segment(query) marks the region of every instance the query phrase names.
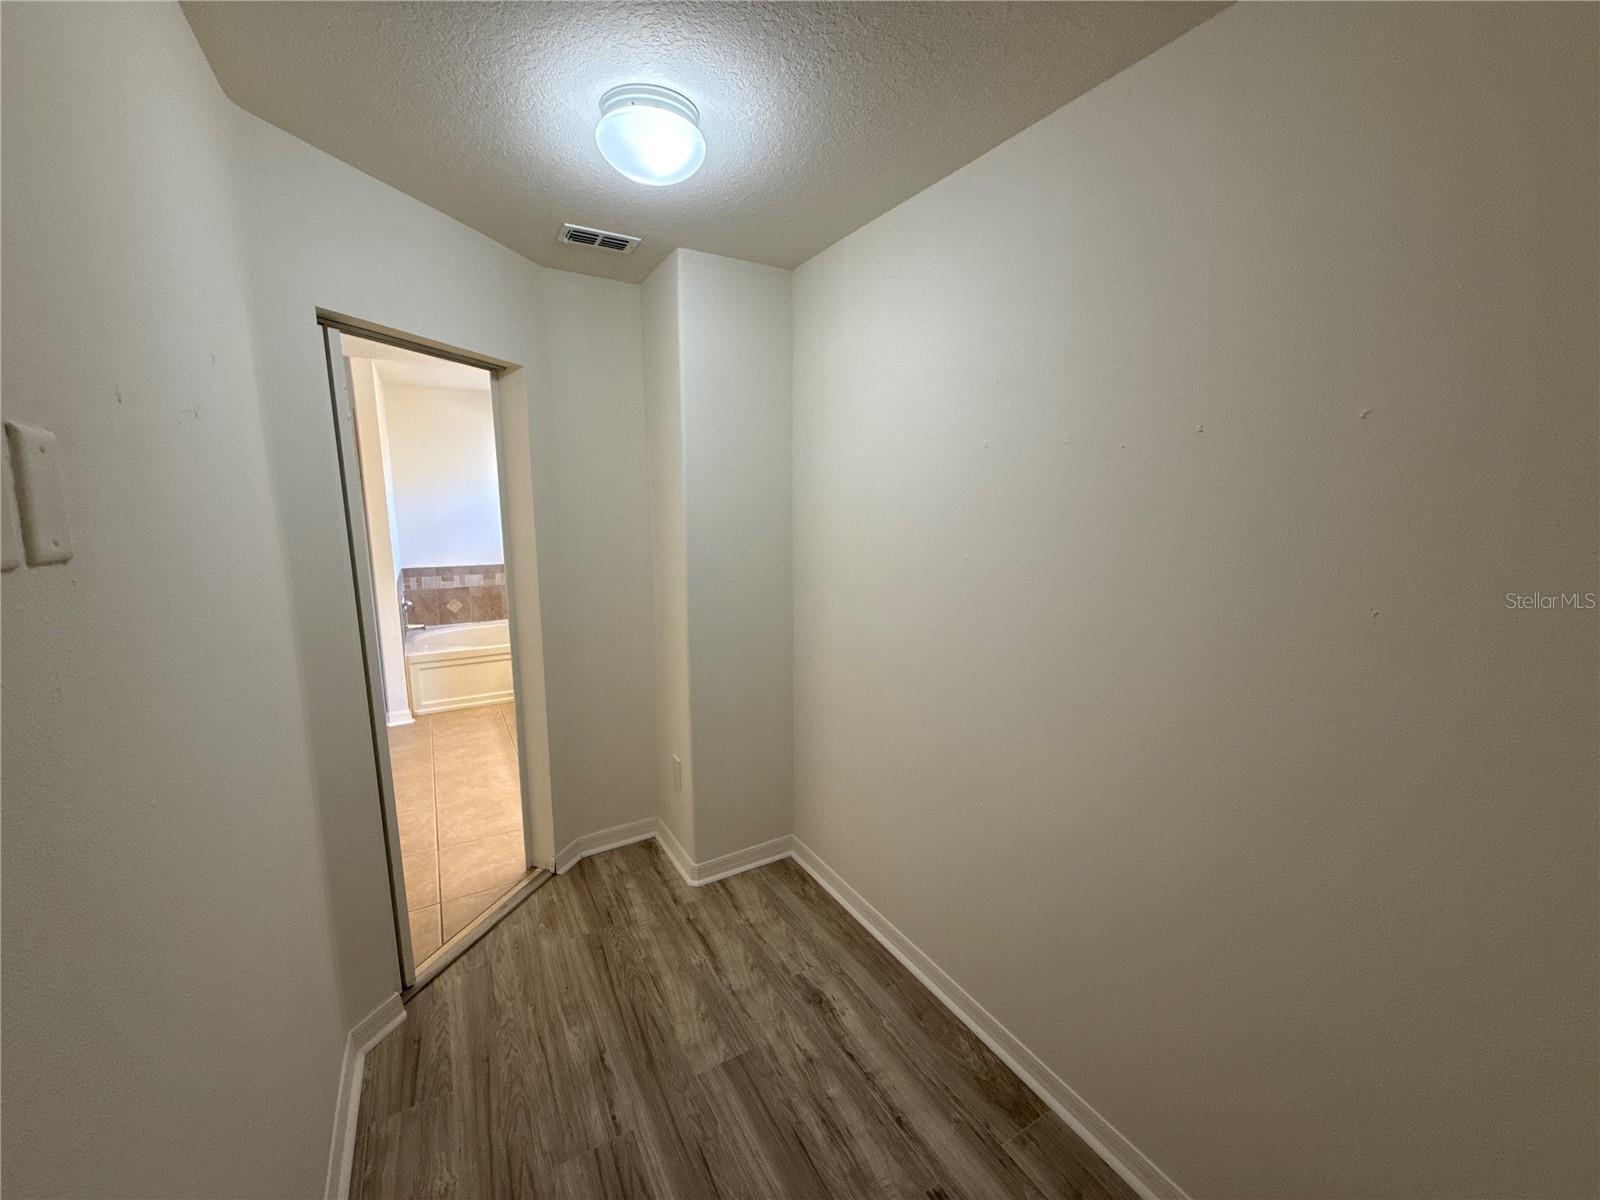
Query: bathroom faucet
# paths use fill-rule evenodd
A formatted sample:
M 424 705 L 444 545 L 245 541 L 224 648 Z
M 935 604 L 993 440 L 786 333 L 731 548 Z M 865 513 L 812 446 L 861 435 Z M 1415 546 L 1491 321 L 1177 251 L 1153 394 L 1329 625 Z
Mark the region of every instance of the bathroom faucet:
M 422 623 L 412 623 L 410 619 L 410 614 L 414 607 L 414 602 L 409 599 L 401 599 L 402 613 L 402 621 L 404 629 L 421 629 L 427 627 Z

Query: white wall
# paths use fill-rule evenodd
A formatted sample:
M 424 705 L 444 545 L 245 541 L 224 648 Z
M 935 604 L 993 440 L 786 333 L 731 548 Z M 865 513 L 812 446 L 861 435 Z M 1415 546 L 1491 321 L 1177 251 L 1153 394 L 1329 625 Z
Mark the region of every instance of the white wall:
M 399 603 L 398 538 L 383 382 L 372 359 L 352 358 L 347 360 L 372 570 L 375 581 L 375 598 L 387 721 L 392 724 L 411 722 L 404 658 L 404 622 Z
M 642 284 L 644 385 L 649 446 L 648 465 L 652 544 L 655 652 L 654 709 L 656 739 L 654 770 L 659 815 L 690 858 L 697 858 L 688 645 L 687 586 L 680 325 L 681 252 L 669 256 Z
M 1237 5 L 806 263 L 795 274 L 795 705 L 797 833 L 1193 1196 L 1595 1196 L 1597 706 L 1595 613 L 1507 610 L 1505 592 L 1597 590 L 1597 12 L 1593 7 Z
M 790 564 L 791 318 L 788 271 L 681 249 L 668 257 L 643 285 L 656 613 L 657 794 L 660 814 L 691 859 L 705 861 L 787 834 L 792 829 L 792 594 Z
M 687 648 L 691 693 L 695 858 L 705 861 L 791 832 L 792 820 L 791 336 L 790 271 L 703 253 L 679 251 L 678 326 L 686 548 Z
M 305 1196 L 321 1191 L 346 1014 L 328 921 L 334 902 L 315 805 L 317 768 L 307 737 L 282 529 L 273 510 L 274 463 L 263 437 L 227 148 L 233 118 L 176 6 L 7 6 L 3 8 L 3 388 L 6 418 L 43 424 L 58 433 L 75 554 L 65 566 L 19 570 L 4 577 L 3 1185 L 7 1195 Z M 392 937 L 375 951 L 363 1013 L 394 986 Z M 381 884 L 381 850 L 357 844 L 340 870 Z M 314 373 L 308 408 L 331 431 L 325 384 Z M 318 353 L 316 326 L 304 311 L 295 326 Z
M 227 104 L 176 6 L 4 6 L 4 391 L 8 417 L 37 421 L 59 432 L 78 556 L 67 566 L 5 577 L 4 1190 L 27 1195 L 304 1195 L 321 1189 L 344 1033 L 397 988 L 398 976 L 322 340 L 315 323 L 319 307 L 519 365 L 500 384 L 528 438 L 525 461 L 540 513 L 537 544 L 530 512 L 507 525 L 524 655 L 543 650 L 521 734 L 530 764 L 549 763 L 553 821 L 576 834 L 611 824 L 619 807 L 651 812 L 649 553 L 642 464 L 644 422 L 637 368 L 594 410 L 552 391 L 543 289 L 563 298 L 570 322 L 609 318 L 609 296 L 576 286 Z
M 640 300 L 638 286 L 547 270 L 541 274 L 541 300 L 549 385 L 532 413 L 534 511 L 539 515 L 539 551 L 548 677 L 551 681 L 550 721 L 558 848 L 581 834 L 653 816 L 654 796 L 651 778 L 653 659 L 650 546 Z
M 417 386 L 390 381 L 385 384 L 385 424 L 388 432 L 400 568 L 502 563 L 504 559 L 492 404 L 489 391 Z

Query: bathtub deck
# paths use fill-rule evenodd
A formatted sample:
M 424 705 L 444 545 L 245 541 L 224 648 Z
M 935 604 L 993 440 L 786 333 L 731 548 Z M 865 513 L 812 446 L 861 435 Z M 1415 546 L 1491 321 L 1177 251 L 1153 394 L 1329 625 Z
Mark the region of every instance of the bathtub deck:
M 515 698 L 507 620 L 452 624 L 406 631 L 405 658 L 408 697 L 413 713 L 435 714 L 467 707 L 483 707 L 510 702 Z
M 415 962 L 419 965 L 445 941 L 488 907 L 526 870 L 513 705 L 498 704 L 421 716 L 412 724 L 388 729 L 408 912 Z

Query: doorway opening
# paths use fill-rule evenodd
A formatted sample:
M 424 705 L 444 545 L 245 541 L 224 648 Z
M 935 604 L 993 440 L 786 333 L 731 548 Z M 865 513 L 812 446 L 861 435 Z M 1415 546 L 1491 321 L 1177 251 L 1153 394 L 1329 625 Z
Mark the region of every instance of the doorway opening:
M 533 855 L 532 821 L 522 760 L 511 577 L 507 563 L 493 368 L 325 326 L 328 356 L 384 822 L 403 986 L 420 988 L 542 880 Z

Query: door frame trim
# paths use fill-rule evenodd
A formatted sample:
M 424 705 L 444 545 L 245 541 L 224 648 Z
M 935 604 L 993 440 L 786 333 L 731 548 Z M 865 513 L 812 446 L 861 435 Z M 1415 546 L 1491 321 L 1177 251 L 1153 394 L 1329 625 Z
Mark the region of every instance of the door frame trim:
M 525 745 L 525 698 L 530 681 L 542 689 L 543 679 L 527 680 L 523 669 L 512 569 L 513 552 L 509 545 L 508 494 L 502 439 L 503 407 L 502 375 L 518 367 L 318 308 L 317 323 L 321 327 L 335 429 L 335 440 L 366 689 L 376 780 L 378 786 L 401 989 L 406 996 L 415 993 L 543 881 L 538 877 L 555 864 L 538 862 L 531 747 Z M 522 812 L 526 872 L 503 897 L 435 952 L 427 971 L 420 978 L 411 941 L 392 770 L 389 756 L 387 710 L 376 610 L 377 601 L 349 375 L 339 338 L 344 333 L 489 371 L 504 555 L 507 566 L 507 615 L 515 696 L 513 700 L 518 736 L 518 780 Z M 551 824 L 548 785 L 539 793 L 544 803 L 538 819 Z M 548 728 L 535 731 L 545 739 L 547 761 Z
M 414 955 L 410 932 L 387 734 L 387 705 L 381 670 L 381 651 L 376 616 L 376 589 L 372 571 L 367 519 L 356 439 L 356 425 L 347 361 L 342 352 L 339 330 L 325 326 L 322 332 L 335 435 L 336 452 L 342 496 L 369 719 L 370 734 L 385 844 L 385 856 L 402 988 L 414 978 Z

